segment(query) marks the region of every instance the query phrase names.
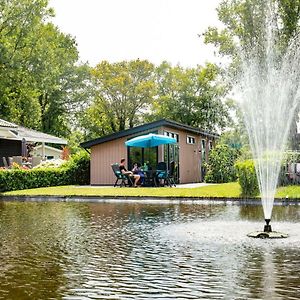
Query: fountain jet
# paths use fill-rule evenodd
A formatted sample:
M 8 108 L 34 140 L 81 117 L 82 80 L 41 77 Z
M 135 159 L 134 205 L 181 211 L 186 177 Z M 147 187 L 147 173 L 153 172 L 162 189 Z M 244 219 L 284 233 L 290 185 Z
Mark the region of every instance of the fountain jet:
M 264 26 L 257 29 L 257 34 L 261 36 L 254 40 L 258 42 L 247 49 L 240 50 L 241 56 L 241 70 L 236 87 L 236 97 L 239 102 L 249 137 L 250 146 L 253 156 L 261 196 L 264 215 L 266 222 L 262 236 L 266 237 L 273 234 L 269 224 L 271 219 L 274 200 L 280 169 L 287 139 L 294 114 L 299 102 L 300 96 L 300 40 L 298 36 L 289 41 L 288 45 L 284 51 L 280 45 L 278 27 L 276 20 L 276 7 L 272 6 L 272 1 L 268 1 L 266 8 L 267 12 Z
M 264 230 L 262 231 L 258 231 L 250 233 L 246 236 L 257 238 L 285 238 L 289 236 L 287 234 L 274 231 L 273 232 L 270 223 L 271 219 L 265 219 L 266 225 L 264 225 Z
M 268 232 L 266 233 L 272 232 L 271 224 L 270 226 L 269 224 L 271 220 L 269 219 L 265 219 L 266 225 L 264 227 L 264 232 Z

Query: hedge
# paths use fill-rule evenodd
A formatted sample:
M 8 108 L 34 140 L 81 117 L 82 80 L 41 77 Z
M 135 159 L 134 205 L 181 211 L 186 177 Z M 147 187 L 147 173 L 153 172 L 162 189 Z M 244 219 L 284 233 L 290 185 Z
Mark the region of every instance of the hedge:
M 236 181 L 237 177 L 236 170 L 234 166 L 237 159 L 240 154 L 240 151 L 232 148 L 227 145 L 223 144 L 219 144 L 214 148 L 210 151 L 209 157 L 209 161 L 206 165 L 207 172 L 205 178 L 205 182 L 212 183 L 224 183 Z
M 90 158 L 89 154 L 85 151 L 81 151 L 73 155 L 66 165 L 63 166 L 67 169 L 68 180 L 70 184 L 74 184 L 85 185 L 90 184 Z
M 44 168 L 46 169 L 20 170 L 16 169 L 14 170 L 0 171 L 0 192 L 8 191 L 26 189 L 44 187 L 52 186 L 65 185 L 70 184 L 69 180 L 69 176 L 67 174 L 67 169 L 59 168 Z
M 259 195 L 259 189 L 257 177 L 255 169 L 254 161 L 252 160 L 247 160 L 243 161 L 240 161 L 235 164 L 235 169 L 236 167 L 238 177 L 238 181 L 241 187 L 242 191 L 242 196 L 247 197 L 254 197 Z
M 26 170 L 21 169 L 3 170 L 0 171 L 0 192 L 25 189 L 73 184 L 80 184 L 82 185 L 89 184 L 90 180 L 90 162 L 89 155 L 84 152 L 80 152 L 72 157 L 67 163 L 60 167 L 56 168 L 41 168 Z

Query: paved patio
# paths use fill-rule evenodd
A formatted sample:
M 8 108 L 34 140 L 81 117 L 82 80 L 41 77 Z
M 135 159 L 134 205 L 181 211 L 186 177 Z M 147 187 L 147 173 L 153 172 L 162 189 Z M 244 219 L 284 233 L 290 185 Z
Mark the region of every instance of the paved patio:
M 206 183 L 202 182 L 204 183 L 195 183 L 179 184 L 175 186 L 178 188 L 195 188 L 211 185 L 215 185 L 210 183 Z
M 207 183 L 189 183 L 185 184 L 177 184 L 175 188 L 196 188 L 210 185 L 214 185 L 215 184 Z M 96 186 L 87 185 L 83 186 L 77 186 L 75 187 L 82 188 L 88 188 L 86 187 L 93 188 L 109 188 L 113 187 L 112 185 L 106 186 Z

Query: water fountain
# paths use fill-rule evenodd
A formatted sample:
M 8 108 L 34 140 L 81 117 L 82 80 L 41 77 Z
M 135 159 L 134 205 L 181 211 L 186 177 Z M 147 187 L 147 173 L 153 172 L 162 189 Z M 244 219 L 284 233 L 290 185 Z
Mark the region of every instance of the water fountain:
M 300 95 L 299 81 L 300 77 L 300 55 L 299 38 L 294 38 L 289 41 L 288 45 L 283 52 L 283 48 L 279 41 L 278 24 L 275 17 L 276 7 L 269 2 L 267 6 L 268 12 L 265 19 L 265 26 L 259 30 L 253 46 L 250 50 L 242 51 L 242 61 L 241 74 L 237 86 L 237 94 L 247 130 L 256 170 L 266 224 L 263 232 L 256 232 L 249 235 L 255 237 L 286 237 L 286 234 L 277 233 L 272 231 L 270 224 L 276 188 L 280 170 L 280 166 L 283 156 L 287 139 L 291 124 Z

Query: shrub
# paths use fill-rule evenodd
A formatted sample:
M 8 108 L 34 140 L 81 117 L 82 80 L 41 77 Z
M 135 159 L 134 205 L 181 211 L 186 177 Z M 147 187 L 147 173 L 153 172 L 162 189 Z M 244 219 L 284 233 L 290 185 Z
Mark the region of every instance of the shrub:
M 209 161 L 206 165 L 207 171 L 205 178 L 205 182 L 222 183 L 236 181 L 237 176 L 236 175 L 236 171 L 234 167 L 235 162 L 240 153 L 239 150 L 231 148 L 227 145 L 223 144 L 219 144 L 213 149 L 211 151 L 209 155 Z
M 254 161 L 252 160 L 248 160 L 244 161 L 240 161 L 235 164 L 235 167 L 237 171 L 238 181 L 241 187 L 242 191 L 242 196 L 247 197 L 251 196 L 252 197 L 256 197 L 259 193 L 259 189 L 255 168 Z
M 62 185 L 69 184 L 67 175 L 66 170 L 59 168 L 56 169 L 53 168 L 49 169 L 40 169 L 24 170 L 20 169 L 8 170 L 0 171 L 0 192 L 8 191 L 26 189 L 44 187 Z
M 76 184 L 85 185 L 90 183 L 90 157 L 88 153 L 83 150 L 73 155 L 70 159 L 70 160 L 62 167 L 67 169 L 67 173 L 69 182 L 72 184 Z
M 25 189 L 73 184 L 89 184 L 90 178 L 90 159 L 88 153 L 83 151 L 73 156 L 67 163 L 55 168 L 51 167 L 36 168 L 27 170 L 16 168 L 9 170 L 0 170 L 0 192 Z

